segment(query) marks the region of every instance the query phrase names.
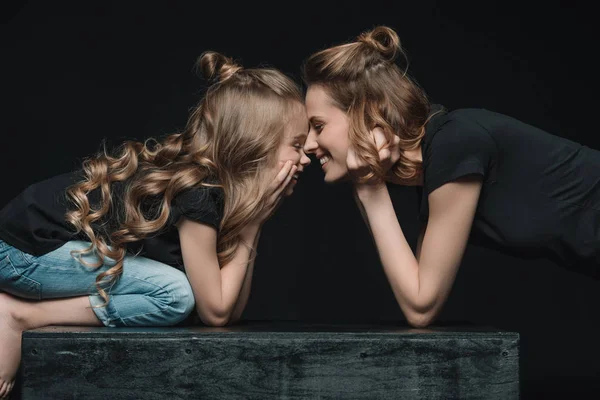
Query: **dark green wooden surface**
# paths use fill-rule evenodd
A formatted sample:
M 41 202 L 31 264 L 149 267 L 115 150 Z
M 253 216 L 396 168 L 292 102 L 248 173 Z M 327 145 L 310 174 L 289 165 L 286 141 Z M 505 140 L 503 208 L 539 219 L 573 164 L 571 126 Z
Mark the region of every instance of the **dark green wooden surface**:
M 107 328 L 51 327 L 25 332 L 23 336 L 22 399 L 334 399 L 515 399 L 519 397 L 519 334 L 484 328 L 456 327 L 419 330 L 385 326 L 302 324 L 283 323 L 256 323 L 229 328 Z

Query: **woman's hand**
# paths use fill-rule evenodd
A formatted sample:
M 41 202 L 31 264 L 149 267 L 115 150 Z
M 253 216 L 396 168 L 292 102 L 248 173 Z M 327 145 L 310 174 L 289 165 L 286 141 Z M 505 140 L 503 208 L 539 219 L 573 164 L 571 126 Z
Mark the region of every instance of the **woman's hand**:
M 289 159 L 283 166 L 272 182 L 270 183 L 269 188 L 266 194 L 266 201 L 265 206 L 261 211 L 255 221 L 256 225 L 261 226 L 272 216 L 281 203 L 286 188 L 290 182 L 298 167 Z
M 398 145 L 400 140 L 398 136 L 393 135 L 391 143 L 387 142 L 382 129 L 377 127 L 369 132 L 378 151 L 380 164 L 385 175 L 400 158 L 400 149 Z M 359 158 L 351 146 L 348 150 L 346 163 L 349 172 L 356 187 L 369 186 L 384 186 L 385 183 L 377 180 L 374 176 L 364 183 L 359 183 L 358 178 L 365 176 L 372 171 L 370 166 Z

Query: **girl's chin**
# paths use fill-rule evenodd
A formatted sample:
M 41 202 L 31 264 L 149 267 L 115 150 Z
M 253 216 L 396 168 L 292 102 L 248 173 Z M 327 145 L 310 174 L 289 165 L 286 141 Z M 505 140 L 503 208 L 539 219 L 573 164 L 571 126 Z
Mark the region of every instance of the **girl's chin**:
M 293 194 L 294 189 L 297 183 L 298 182 L 294 179 L 292 179 L 292 180 L 285 189 L 284 196 L 287 197 Z

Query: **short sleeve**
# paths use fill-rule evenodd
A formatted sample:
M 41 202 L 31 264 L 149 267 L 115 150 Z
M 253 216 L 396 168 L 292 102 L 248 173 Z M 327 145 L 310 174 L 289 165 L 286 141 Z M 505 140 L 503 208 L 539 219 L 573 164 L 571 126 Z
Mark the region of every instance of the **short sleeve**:
M 216 187 L 202 187 L 184 191 L 176 196 L 173 202 L 173 206 L 177 215 L 177 219 L 184 217 L 190 220 L 210 225 L 212 225 L 218 232 L 223 213 L 223 189 Z
M 436 131 L 430 141 L 428 150 L 424 156 L 424 170 L 425 176 L 424 183 L 426 196 L 442 185 L 464 176 L 475 174 L 486 177 L 493 159 L 496 153 L 496 146 L 488 131 L 476 123 L 466 119 L 451 118 Z

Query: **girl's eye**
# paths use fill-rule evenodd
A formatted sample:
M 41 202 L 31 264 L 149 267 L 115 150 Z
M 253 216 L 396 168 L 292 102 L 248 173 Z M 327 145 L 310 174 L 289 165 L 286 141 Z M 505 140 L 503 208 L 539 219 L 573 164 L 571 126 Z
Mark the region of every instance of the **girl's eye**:
M 297 149 L 301 149 L 304 147 L 300 144 L 298 143 L 296 143 L 292 146 Z
M 315 123 L 314 128 L 317 132 L 320 132 L 322 130 L 323 126 L 323 124 L 316 124 Z

